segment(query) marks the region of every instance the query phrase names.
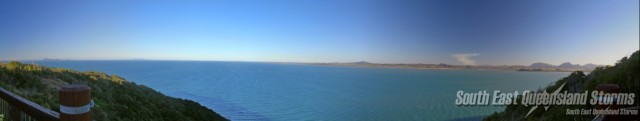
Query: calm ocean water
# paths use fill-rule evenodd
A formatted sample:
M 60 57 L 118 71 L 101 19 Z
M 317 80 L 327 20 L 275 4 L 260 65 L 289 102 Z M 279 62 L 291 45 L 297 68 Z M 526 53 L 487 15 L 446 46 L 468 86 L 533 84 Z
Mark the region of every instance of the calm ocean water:
M 177 61 L 36 61 L 35 63 L 46 66 L 67 68 L 85 71 L 98 71 L 121 76 L 136 83 L 146 85 L 167 95 L 196 101 L 212 109 L 231 120 L 451 120 L 488 115 L 495 111 L 502 111 L 504 106 L 456 106 L 454 102 L 456 98 L 455 94 L 459 89 L 468 92 L 476 92 L 480 90 L 490 90 L 513 91 L 534 90 L 547 85 L 569 74 L 564 72 L 523 72 L 500 70 L 432 70 L 383 68 L 321 66 L 307 65 L 247 62 Z

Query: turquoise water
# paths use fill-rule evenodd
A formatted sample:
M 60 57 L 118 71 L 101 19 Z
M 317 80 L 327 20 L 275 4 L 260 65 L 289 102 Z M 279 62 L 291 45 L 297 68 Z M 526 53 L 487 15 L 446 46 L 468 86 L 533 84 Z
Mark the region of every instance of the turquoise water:
M 468 92 L 476 92 L 480 90 L 522 91 L 527 90 L 536 90 L 569 74 L 565 72 L 522 72 L 502 70 L 431 70 L 388 68 L 348 67 L 248 62 L 184 61 L 41 61 L 36 63 L 44 66 L 70 68 L 85 71 L 99 71 L 121 76 L 131 81 L 148 86 L 170 96 L 194 100 L 232 120 L 451 120 L 488 115 L 495 111 L 502 111 L 505 106 L 456 106 L 454 102 L 456 98 L 455 94 L 459 89 Z

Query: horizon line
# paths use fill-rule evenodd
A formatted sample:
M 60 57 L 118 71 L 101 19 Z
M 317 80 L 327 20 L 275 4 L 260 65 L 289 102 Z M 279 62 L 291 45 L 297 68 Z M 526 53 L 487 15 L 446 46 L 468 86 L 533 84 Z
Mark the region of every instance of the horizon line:
M 304 62 L 282 61 L 263 61 L 241 60 L 199 60 L 195 59 L 191 60 L 185 59 L 148 59 L 144 58 L 122 59 L 67 59 L 47 58 L 43 58 L 41 59 L 0 59 L 0 61 L 4 62 L 15 61 L 188 61 L 211 62 L 251 62 L 274 63 L 296 63 L 303 64 L 326 63 L 353 63 L 364 62 L 374 64 L 433 64 L 435 65 L 442 64 L 460 66 L 528 66 L 535 63 L 542 63 L 549 64 L 554 66 L 558 66 L 562 64 L 552 64 L 545 62 L 534 62 L 528 65 L 519 64 L 505 65 L 480 64 L 474 65 L 454 64 L 450 64 L 442 62 L 438 63 L 380 63 L 368 61 L 356 61 L 334 62 Z M 584 66 L 582 65 L 592 64 L 600 66 L 606 66 L 611 64 L 598 64 L 592 63 L 580 64 L 572 63 L 569 61 L 562 63 L 570 63 L 574 65 L 579 65 Z M 629 56 L 624 56 L 627 57 Z

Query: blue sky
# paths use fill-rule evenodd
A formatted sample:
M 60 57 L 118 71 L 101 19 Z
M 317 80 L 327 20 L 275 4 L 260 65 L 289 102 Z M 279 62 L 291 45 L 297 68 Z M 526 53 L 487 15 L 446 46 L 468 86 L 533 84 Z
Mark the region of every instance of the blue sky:
M 638 0 L 436 0 L 431 1 L 399 0 L 284 0 L 266 1 L 262 0 L 194 1 L 91 1 L 69 0 L 65 1 L 0 1 L 0 60 L 23 60 L 49 58 L 93 60 L 111 60 L 140 58 L 160 60 L 202 60 L 247 61 L 308 62 L 343 62 L 366 61 L 382 63 L 436 63 L 463 64 L 470 60 L 473 64 L 511 65 L 515 64 L 526 65 L 536 62 L 559 64 L 567 61 L 580 64 L 592 63 L 601 64 L 613 64 L 617 60 L 639 49 Z

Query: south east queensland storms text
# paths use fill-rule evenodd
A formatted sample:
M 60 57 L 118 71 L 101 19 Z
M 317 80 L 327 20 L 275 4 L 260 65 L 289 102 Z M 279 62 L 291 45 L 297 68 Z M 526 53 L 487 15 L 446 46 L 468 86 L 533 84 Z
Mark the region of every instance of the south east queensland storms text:
M 481 106 L 492 104 L 490 105 L 517 105 L 518 103 L 522 104 L 526 106 L 531 105 L 585 105 L 588 103 L 592 105 L 634 105 L 635 93 L 607 93 L 600 91 L 593 91 L 590 93 L 586 91 L 582 93 L 568 93 L 567 91 L 551 93 L 541 92 L 523 91 L 522 95 L 520 100 L 516 101 L 517 97 L 521 94 L 517 91 L 511 92 L 501 92 L 500 90 L 496 90 L 491 94 L 485 90 L 472 93 L 466 93 L 460 89 L 456 94 L 455 104 L 458 105 L 470 106 L 474 105 Z

